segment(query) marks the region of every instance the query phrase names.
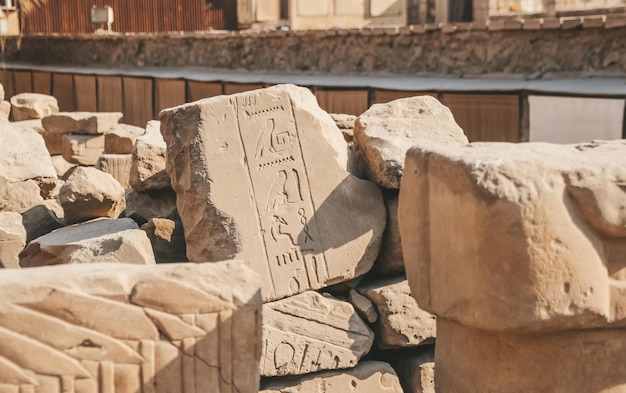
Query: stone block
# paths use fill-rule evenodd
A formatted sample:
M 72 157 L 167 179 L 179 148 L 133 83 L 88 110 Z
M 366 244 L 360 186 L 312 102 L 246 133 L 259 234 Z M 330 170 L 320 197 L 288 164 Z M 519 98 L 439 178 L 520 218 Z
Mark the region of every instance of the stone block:
M 387 223 L 383 237 L 382 245 L 377 259 L 374 265 L 374 270 L 381 273 L 388 275 L 404 274 L 404 263 L 402 253 L 402 246 L 398 220 L 398 192 L 395 190 L 389 190 L 383 193 L 387 214 Z
M 54 167 L 58 177 L 63 180 L 67 179 L 71 174 L 73 170 L 77 167 L 77 164 L 70 163 L 60 154 L 58 155 L 52 155 L 51 158 Z
M 346 171 L 348 158 L 346 144 L 331 117 L 320 109 L 309 89 L 283 85 L 250 92 L 207 99 L 161 111 L 162 131 L 167 145 L 168 169 L 177 198 L 178 210 L 183 222 L 187 244 L 187 253 L 190 261 L 209 261 L 237 257 L 249 261 L 262 276 L 264 300 L 273 300 L 347 280 L 363 274 L 370 269 L 378 253 L 385 222 L 385 213 L 379 188 L 373 183 L 356 178 Z
M 42 119 L 42 127 L 49 133 L 57 133 L 66 134 L 70 133 L 81 134 L 104 134 L 124 116 L 119 112 L 59 112 L 48 115 Z
M 177 218 L 176 201 L 176 194 L 171 188 L 150 192 L 138 192 L 131 188 L 125 189 L 126 207 L 125 213 L 127 217 L 132 218 L 141 225 L 154 218 L 168 218 L 172 219 Z
M 434 359 L 435 351 L 435 346 L 427 346 L 412 350 L 396 351 L 388 351 L 387 356 L 382 356 L 382 361 L 388 361 L 397 374 L 404 389 L 404 393 L 435 393 L 435 363 Z
M 260 354 L 261 306 L 259 278 L 241 262 L 232 261 L 214 264 L 175 264 L 152 266 L 109 264 L 60 266 L 4 271 L 0 275 L 0 378 L 2 391 L 11 392 L 23 390 L 36 393 L 89 392 L 97 393 L 120 392 L 182 393 L 199 392 L 226 392 L 257 393 L 259 388 L 258 362 Z
M 26 239 L 26 244 L 34 239 L 51 232 L 64 226 L 63 221 L 59 218 L 54 210 L 44 203 L 44 204 L 35 205 L 22 213 L 22 224 L 23 224 L 27 234 Z M 47 200 L 52 202 L 54 200 Z
M 22 222 L 22 217 L 19 213 L 13 212 L 0 212 L 0 268 L 19 268 L 19 255 L 26 243 L 26 231 Z
M 132 154 L 136 140 L 140 137 L 145 134 L 146 130 L 142 128 L 126 124 L 115 124 L 105 133 L 105 154 Z
M 12 110 L 13 120 L 17 121 L 33 119 L 41 119 L 59 111 L 58 103 L 56 98 L 50 95 L 34 93 L 21 93 L 11 97 L 10 101 Z
M 103 154 L 97 159 L 96 168 L 104 172 L 109 174 L 119 182 L 124 188 L 128 188 L 130 185 L 129 181 L 130 177 L 130 170 L 132 162 L 132 154 Z
M 4 121 L 8 123 L 11 112 L 11 105 L 9 101 L 3 100 L 1 101 L 0 102 L 0 121 Z
M 277 376 L 306 374 L 322 370 L 337 369 L 354 367 L 362 356 L 366 355 L 370 348 L 374 338 L 372 332 L 357 314 L 350 303 L 329 297 L 325 297 L 316 292 L 310 291 L 263 305 L 263 354 L 260 368 L 262 376 Z
M 350 289 L 348 293 L 348 299 L 355 309 L 363 319 L 370 323 L 375 323 L 378 319 L 378 314 L 376 310 L 372 301 L 359 293 L 354 289 Z
M 151 243 L 155 257 L 157 263 L 187 262 L 186 251 L 186 246 L 182 224 L 181 222 L 165 218 L 152 218 L 140 228 L 145 231 Z
M 86 166 L 92 166 L 96 165 L 98 159 L 104 150 L 104 135 L 69 134 L 63 134 L 62 141 L 63 148 L 62 155 L 68 162 Z
M 132 159 L 130 177 L 130 185 L 136 190 L 142 192 L 163 189 L 171 187 L 170 177 L 166 171 L 166 144 L 160 132 L 160 122 L 156 121 L 150 121 L 147 126 L 145 135 L 141 136 L 136 140 L 132 154 Z

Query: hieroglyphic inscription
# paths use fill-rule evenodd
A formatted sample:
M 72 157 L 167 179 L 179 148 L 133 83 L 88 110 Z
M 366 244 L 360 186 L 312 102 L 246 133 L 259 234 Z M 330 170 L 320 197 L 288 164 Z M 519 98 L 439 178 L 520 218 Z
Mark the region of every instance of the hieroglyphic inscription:
M 311 221 L 315 211 L 307 176 L 306 166 L 302 154 L 298 128 L 292 112 L 292 103 L 286 92 L 276 96 L 264 95 L 258 92 L 252 92 L 237 97 L 237 107 L 239 128 L 248 164 L 250 180 L 255 193 L 255 199 L 259 220 L 267 255 L 267 262 L 272 282 L 272 289 L 276 297 L 280 297 L 300 292 L 306 289 L 321 287 L 328 277 L 328 272 L 318 225 Z

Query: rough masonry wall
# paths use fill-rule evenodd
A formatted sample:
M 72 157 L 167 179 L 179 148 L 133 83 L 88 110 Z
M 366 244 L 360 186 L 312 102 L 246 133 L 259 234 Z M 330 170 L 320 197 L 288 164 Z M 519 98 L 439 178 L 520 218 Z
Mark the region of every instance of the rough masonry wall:
M 42 65 L 63 65 L 105 67 L 195 67 L 280 73 L 383 74 L 407 75 L 472 76 L 498 75 L 517 76 L 534 79 L 556 76 L 623 76 L 626 71 L 626 26 L 612 27 L 600 20 L 599 27 L 588 28 L 582 20 L 559 24 L 557 19 L 556 27 L 522 24 L 481 26 L 463 25 L 429 29 L 422 26 L 412 26 L 400 29 L 340 30 L 297 32 L 271 32 L 259 33 L 243 32 L 152 35 L 50 37 L 36 36 L 5 39 L 3 61 Z

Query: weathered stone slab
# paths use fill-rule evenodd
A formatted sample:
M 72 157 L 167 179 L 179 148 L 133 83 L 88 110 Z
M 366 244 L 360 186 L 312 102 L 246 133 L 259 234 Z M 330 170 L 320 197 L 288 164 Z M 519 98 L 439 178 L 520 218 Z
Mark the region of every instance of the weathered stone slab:
M 162 130 L 168 147 L 168 169 L 177 198 L 177 205 L 185 230 L 188 257 L 192 261 L 208 261 L 239 257 L 250 262 L 262 276 L 265 300 L 276 299 L 350 279 L 369 271 L 378 252 L 385 219 L 385 213 L 379 189 L 372 183 L 358 179 L 347 172 L 347 146 L 331 117 L 320 109 L 312 93 L 304 88 L 284 85 L 235 95 L 216 97 L 161 111 Z
M 349 290 L 348 298 L 350 302 L 361 317 L 371 324 L 371 323 L 375 323 L 378 319 L 378 314 L 376 310 L 372 301 L 359 293 L 354 289 Z
M 0 275 L 0 386 L 7 392 L 29 391 L 37 393 L 88 392 L 100 393 L 121 392 L 167 393 L 178 392 L 227 392 L 256 393 L 259 388 L 258 364 L 260 353 L 261 306 L 259 278 L 240 262 L 224 262 L 216 264 L 172 264 L 147 267 L 134 265 L 104 264 L 47 267 L 4 271 Z
M 100 217 L 115 218 L 119 217 L 125 208 L 125 190 L 113 176 L 94 168 L 78 166 L 73 172 L 62 187 L 59 193 L 59 201 L 64 211 L 64 219 L 66 224 L 70 224 L 81 222 Z
M 187 262 L 186 251 L 186 246 L 182 224 L 180 221 L 164 218 L 152 218 L 140 228 L 145 231 L 151 242 L 156 262 L 160 263 L 183 262 Z
M 11 97 L 10 101 L 12 109 L 13 120 L 17 121 L 33 119 L 41 119 L 59 111 L 58 103 L 55 97 L 48 95 L 36 93 L 21 93 Z
M 65 159 L 69 162 L 85 166 L 92 166 L 96 165 L 98 159 L 104 150 L 104 135 L 69 134 L 63 134 L 62 141 L 62 145 L 63 149 L 62 154 Z
M 419 308 L 418 304 L 411 295 L 408 281 L 402 277 L 396 277 L 383 280 L 358 288 L 359 292 L 371 300 L 375 305 L 379 315 L 376 325 L 376 337 L 378 346 L 383 349 L 402 348 L 432 343 L 436 336 L 436 327 L 435 316 Z
M 19 268 L 19 258 L 18 256 L 26 244 L 26 231 L 22 223 L 22 217 L 19 213 L 13 212 L 0 212 L 0 268 Z
M 32 207 L 22 213 L 22 224 L 23 224 L 27 234 L 26 239 L 26 243 L 27 243 L 36 238 L 51 232 L 64 226 L 64 224 L 61 219 L 57 216 L 56 212 L 50 208 L 47 204 L 40 204 Z M 48 200 L 51 202 L 54 200 Z
M 354 367 L 360 358 L 368 353 L 374 338 L 372 332 L 360 318 L 350 303 L 329 297 L 325 297 L 316 292 L 309 291 L 288 298 L 269 303 L 263 304 L 263 355 L 260 367 L 262 376 L 296 375 L 311 373 L 316 371 Z
M 364 173 L 372 180 L 384 187 L 399 190 L 402 177 L 406 152 L 412 146 L 416 144 L 467 144 L 468 140 L 463 131 L 456 123 L 450 110 L 433 97 L 427 96 L 420 96 L 400 99 L 383 104 L 374 104 L 356 120 L 354 131 L 354 144 L 355 154 L 360 156 L 358 161 L 365 164 Z
M 115 124 L 105 133 L 105 154 L 132 154 L 136 140 L 146 133 L 146 129 L 126 124 Z
M 48 115 L 42 119 L 42 127 L 49 133 L 57 133 L 66 134 L 70 133 L 83 134 L 104 134 L 123 117 L 123 114 L 118 112 L 59 112 Z
M 96 168 L 104 172 L 109 174 L 117 180 L 124 188 L 128 188 L 130 185 L 129 181 L 130 177 L 130 170 L 132 162 L 132 154 L 103 154 L 97 159 Z
M 394 371 L 388 363 L 373 361 L 366 361 L 361 363 L 353 369 L 337 371 L 329 371 L 306 375 L 301 377 L 288 377 L 266 383 L 259 393 L 341 393 L 352 392 L 375 393 L 403 393 L 402 388 Z
M 137 222 L 141 224 L 145 223 L 154 218 L 177 218 L 176 203 L 176 194 L 171 188 L 150 192 L 138 192 L 131 188 L 125 189 L 126 207 L 126 216 L 132 218 Z
M 32 267 L 48 265 L 112 262 L 143 264 L 156 264 L 150 242 L 146 235 L 131 218 L 116 219 L 99 219 L 58 229 L 31 241 L 20 255 L 20 267 Z
M 142 192 L 153 190 L 157 190 L 171 187 L 170 177 L 166 171 L 166 144 L 160 132 L 160 121 L 149 121 L 147 126 L 145 135 L 141 136 L 136 140 L 132 154 L 132 159 L 130 175 L 130 185 L 136 190 Z

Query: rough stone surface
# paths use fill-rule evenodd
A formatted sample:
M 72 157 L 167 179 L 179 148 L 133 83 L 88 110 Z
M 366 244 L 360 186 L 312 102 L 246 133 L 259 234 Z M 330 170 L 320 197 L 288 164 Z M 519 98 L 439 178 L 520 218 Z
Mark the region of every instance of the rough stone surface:
M 226 262 L 217 264 L 178 264 L 154 266 L 107 264 L 44 267 L 3 272 L 0 276 L 0 354 L 3 366 L 0 375 L 4 390 L 59 393 L 68 391 L 103 393 L 109 392 L 166 393 L 199 391 L 255 393 L 259 390 L 259 375 L 257 369 L 260 353 L 261 318 L 260 309 L 259 278 L 240 262 Z
M 56 98 L 50 95 L 34 93 L 21 93 L 11 97 L 10 101 L 12 110 L 13 121 L 17 121 L 33 119 L 43 119 L 43 118 L 59 111 L 58 103 Z
M 368 178 L 384 187 L 392 189 L 399 189 L 402 177 L 406 152 L 412 146 L 418 144 L 467 144 L 468 140 L 463 131 L 458 125 L 449 109 L 443 105 L 436 99 L 430 96 L 420 96 L 395 100 L 388 103 L 372 105 L 369 109 L 357 118 L 354 130 L 354 144 L 355 154 L 361 156 L 360 162 L 365 164 L 364 172 Z
M 64 226 L 63 222 L 57 215 L 55 211 L 46 204 L 41 204 L 32 207 L 22 213 L 22 222 L 27 233 L 26 240 L 27 243 L 36 238 L 51 232 Z
M 170 188 L 147 193 L 142 192 L 138 192 L 131 188 L 125 190 L 126 207 L 125 216 L 132 218 L 141 225 L 154 218 L 177 218 L 176 201 L 176 193 Z
M 398 192 L 395 190 L 387 190 L 383 195 L 387 212 L 387 223 L 383 237 L 382 245 L 377 259 L 374 265 L 374 270 L 387 275 L 404 274 L 404 263 L 403 259 L 401 238 L 398 221 Z
M 92 166 L 96 165 L 98 159 L 104 150 L 104 135 L 69 134 L 63 134 L 62 139 L 62 145 L 63 149 L 62 154 L 65 159 L 69 162 L 85 166 Z
M 132 154 L 136 140 L 140 137 L 145 134 L 146 130 L 142 128 L 126 124 L 115 124 L 105 133 L 105 154 Z
M 150 242 L 146 235 L 131 218 L 116 219 L 98 219 L 61 228 L 31 241 L 20 255 L 20 267 L 34 267 L 48 265 L 113 262 L 143 264 L 156 264 Z
M 9 101 L 3 100 L 1 101 L 0 102 L 0 121 L 7 122 L 9 121 L 9 119 L 11 112 L 11 105 Z
M 63 180 L 67 179 L 72 172 L 78 165 L 69 162 L 61 155 L 52 155 L 51 158 L 54 167 L 58 177 Z
M 19 213 L 13 212 L 0 212 L 0 267 L 5 268 L 19 268 L 19 258 L 18 256 L 26 244 L 26 231 L 22 222 L 22 217 Z
M 337 371 L 329 371 L 312 374 L 300 377 L 288 377 L 266 383 L 259 393 L 341 393 L 352 392 L 375 393 L 403 393 L 397 375 L 388 363 L 373 361 L 366 361 L 361 363 L 353 369 Z
M 132 162 L 132 154 L 103 154 L 97 159 L 96 168 L 109 174 L 117 180 L 124 188 L 128 188 L 130 185 L 129 178 L 130 180 L 130 170 Z
M 212 98 L 161 111 L 162 130 L 168 147 L 168 168 L 177 197 L 177 205 L 185 230 L 189 261 L 209 261 L 238 257 L 250 262 L 262 276 L 265 300 L 277 299 L 310 289 L 316 289 L 363 274 L 370 269 L 379 250 L 385 218 L 384 207 L 379 190 L 373 183 L 355 178 L 346 171 L 347 153 L 346 144 L 330 116 L 319 108 L 309 89 L 284 85 L 235 95 Z
M 378 319 L 378 314 L 371 300 L 364 296 L 360 294 L 354 289 L 350 289 L 349 294 L 349 300 L 355 309 L 363 319 L 370 323 L 375 323 Z
M 118 112 L 58 112 L 47 116 L 42 119 L 42 127 L 49 133 L 58 133 L 65 134 L 69 133 L 84 134 L 104 134 L 122 118 L 123 114 Z
M 383 356 L 383 361 L 387 361 L 397 373 L 405 393 L 435 393 L 435 364 L 434 360 L 435 346 L 427 346 L 416 349 L 401 351 L 389 351 L 388 356 Z
M 359 292 L 371 300 L 375 305 L 379 315 L 376 325 L 376 332 L 377 344 L 384 349 L 409 347 L 432 343 L 436 336 L 436 327 L 435 316 L 419 308 L 418 304 L 411 295 L 408 282 L 403 276 L 384 280 L 358 288 Z
M 316 292 L 309 291 L 288 298 L 269 303 L 263 304 L 263 355 L 260 367 L 262 376 L 276 376 L 305 374 L 323 370 L 354 367 L 360 358 L 368 353 L 373 341 L 373 333 L 360 318 L 350 303 L 329 297 L 325 297 Z
M 141 229 L 145 231 L 151 243 L 155 257 L 157 263 L 187 262 L 186 251 L 186 246 L 182 224 L 181 222 L 165 218 L 153 218 L 141 226 Z
M 77 167 L 69 177 L 66 182 L 61 188 L 59 195 L 59 200 L 64 211 L 65 224 L 71 224 L 88 220 L 99 217 L 118 218 L 125 208 L 125 189 L 110 175 L 97 169 L 88 167 Z
M 353 115 L 341 114 L 336 114 L 330 113 L 331 117 L 337 126 L 341 131 L 344 138 L 348 143 L 353 141 L 355 121 L 356 121 L 357 117 Z
M 626 140 L 575 145 L 479 143 L 466 146 L 413 148 L 407 156 L 407 172 L 411 180 L 401 188 L 399 206 L 400 227 L 403 241 L 405 265 L 413 293 L 422 308 L 440 317 L 456 321 L 464 325 L 494 331 L 530 332 L 605 327 L 609 323 L 622 323 L 626 320 L 625 259 L 626 247 Z
M 133 188 L 138 191 L 142 191 L 157 190 L 171 187 L 170 178 L 166 170 L 166 144 L 160 132 L 160 121 L 150 121 L 147 126 L 145 135 L 141 136 L 136 140 L 132 154 L 132 161 L 130 175 L 130 183 Z

